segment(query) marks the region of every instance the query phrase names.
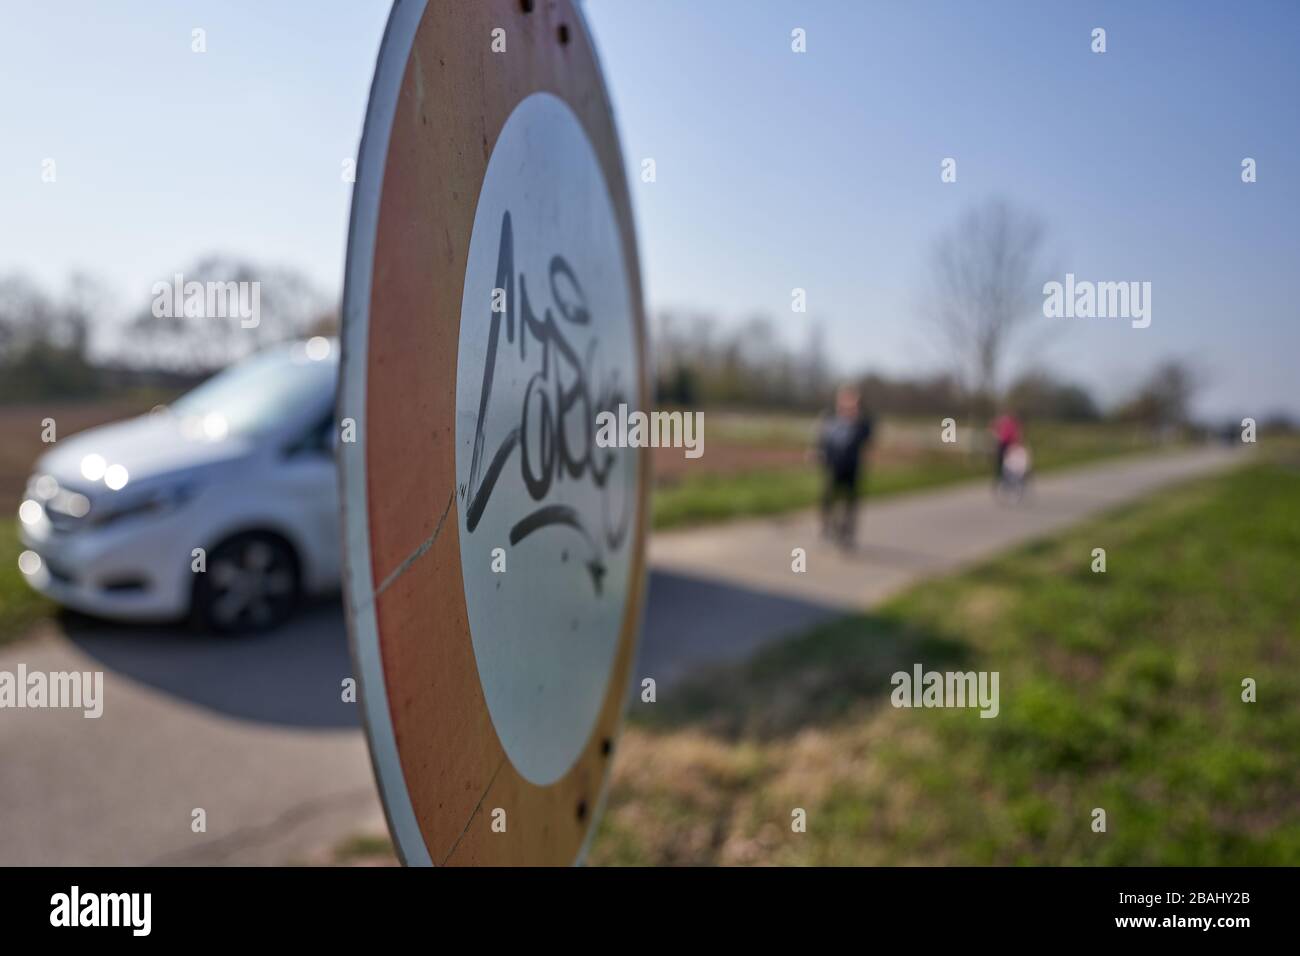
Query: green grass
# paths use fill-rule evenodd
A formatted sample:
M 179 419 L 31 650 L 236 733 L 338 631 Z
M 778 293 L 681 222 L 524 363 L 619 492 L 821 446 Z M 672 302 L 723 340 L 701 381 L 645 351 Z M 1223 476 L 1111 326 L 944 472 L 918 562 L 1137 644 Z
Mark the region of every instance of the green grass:
M 391 840 L 387 834 L 372 834 L 364 833 L 351 836 L 333 848 L 333 863 L 337 865 L 356 865 L 366 863 L 379 863 L 385 865 L 393 865 L 396 861 L 396 854 Z
M 17 563 L 21 548 L 14 519 L 0 519 L 0 645 L 19 637 L 35 622 L 51 614 L 55 606 L 30 588 L 25 581 Z
M 621 743 L 613 790 L 592 863 L 996 864 L 1179 865 L 1300 864 L 1300 466 L 1262 463 L 1180 487 L 955 577 L 918 586 L 874 614 L 847 618 L 772 648 L 745 666 L 719 670 L 636 711 Z M 927 669 L 999 671 L 1001 713 L 981 720 L 974 710 L 896 709 L 889 704 L 890 674 L 918 662 Z M 791 833 L 790 814 L 795 806 L 807 810 L 808 832 Z M 1092 548 L 1107 550 L 1107 573 L 1091 572 Z M 1258 703 L 1240 700 L 1246 676 L 1258 682 Z M 1092 832 L 1092 810 L 1106 810 L 1107 832 Z
M 813 467 L 805 468 L 747 472 L 730 475 L 705 474 L 654 490 L 652 502 L 654 528 L 665 529 L 744 517 L 774 514 L 811 506 L 817 502 L 822 490 L 822 477 Z M 872 499 L 986 477 L 992 472 L 984 461 L 957 454 L 947 455 L 936 453 L 925 461 L 868 471 L 862 494 Z
M 811 466 L 722 474 L 704 473 L 654 488 L 652 503 L 653 527 L 660 529 L 778 513 L 808 507 L 818 502 L 823 482 L 818 470 Z M 1149 435 L 1137 428 L 1109 425 L 1042 424 L 1034 428 L 1032 436 L 1035 472 L 1048 472 L 1114 456 L 1155 450 Z M 877 466 L 869 464 L 862 492 L 869 499 L 922 490 L 968 480 L 991 479 L 992 463 L 986 455 L 969 453 L 960 446 L 933 450 L 902 460 L 888 459 Z M 908 429 L 927 427 L 915 422 L 894 423 Z M 733 434 L 740 425 L 727 422 L 725 434 Z M 778 443 L 788 444 L 790 425 Z M 773 436 L 761 431 L 764 441 L 777 442 Z

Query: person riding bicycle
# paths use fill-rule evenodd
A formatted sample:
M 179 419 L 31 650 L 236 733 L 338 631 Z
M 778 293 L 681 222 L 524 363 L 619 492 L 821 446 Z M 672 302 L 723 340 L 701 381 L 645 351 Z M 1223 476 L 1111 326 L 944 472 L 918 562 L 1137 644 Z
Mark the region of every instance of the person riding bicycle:
M 1000 483 L 1003 477 L 1006 454 L 1010 447 L 1022 443 L 1023 431 L 1020 423 L 1016 416 L 1010 411 L 1004 411 L 993 422 L 990 428 L 997 445 L 995 464 L 995 482 Z
M 1015 414 L 1009 411 L 1005 411 L 995 419 L 990 428 L 996 443 L 995 474 L 994 491 L 998 493 L 1009 490 L 1017 500 L 1023 493 L 1031 465 L 1031 457 L 1024 440 L 1023 426 Z
M 834 413 L 823 420 L 818 438 L 817 452 L 825 471 L 825 483 L 821 506 L 823 534 L 833 539 L 844 549 L 852 548 L 856 529 L 856 516 L 860 486 L 859 474 L 864 450 L 872 436 L 872 421 L 862 412 L 860 393 L 850 385 L 837 389 Z

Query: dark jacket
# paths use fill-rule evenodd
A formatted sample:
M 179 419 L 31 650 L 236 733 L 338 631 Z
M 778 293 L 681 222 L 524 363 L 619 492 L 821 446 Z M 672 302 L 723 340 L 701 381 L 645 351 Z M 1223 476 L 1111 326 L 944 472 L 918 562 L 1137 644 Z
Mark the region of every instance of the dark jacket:
M 833 480 L 840 483 L 853 483 L 857 479 L 862 451 L 872 436 L 872 422 L 865 417 L 855 421 L 829 415 L 823 422 L 818 443 L 819 453 Z

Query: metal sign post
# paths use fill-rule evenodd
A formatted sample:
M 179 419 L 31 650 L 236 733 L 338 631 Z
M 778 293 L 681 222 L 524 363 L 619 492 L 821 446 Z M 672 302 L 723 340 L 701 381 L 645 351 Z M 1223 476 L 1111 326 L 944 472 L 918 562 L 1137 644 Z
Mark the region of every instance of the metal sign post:
M 649 407 L 642 294 L 627 185 L 610 107 L 587 29 L 571 0 L 456 3 L 396 0 L 383 41 L 364 128 L 348 241 L 339 417 L 355 422 L 355 441 L 338 446 L 345 534 L 345 598 L 372 758 L 398 854 L 409 864 L 566 864 L 580 858 L 596 819 L 625 701 L 645 590 L 648 458 L 636 448 L 597 448 L 594 421 L 601 410 Z

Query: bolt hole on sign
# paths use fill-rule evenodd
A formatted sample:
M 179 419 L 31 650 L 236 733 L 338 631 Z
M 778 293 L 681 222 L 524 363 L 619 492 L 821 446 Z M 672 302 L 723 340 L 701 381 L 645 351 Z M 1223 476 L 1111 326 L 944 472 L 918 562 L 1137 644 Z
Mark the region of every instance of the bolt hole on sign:
M 586 24 L 572 0 L 522 4 L 515 0 L 396 0 L 381 46 L 358 159 L 347 254 L 338 417 L 356 421 L 355 440 L 337 446 L 344 529 L 347 616 L 372 760 L 395 845 L 408 865 L 551 865 L 578 862 L 595 828 L 629 686 L 644 595 L 649 458 L 636 448 L 597 448 L 595 416 L 623 405 L 649 407 L 643 305 L 627 182 L 607 95 Z

